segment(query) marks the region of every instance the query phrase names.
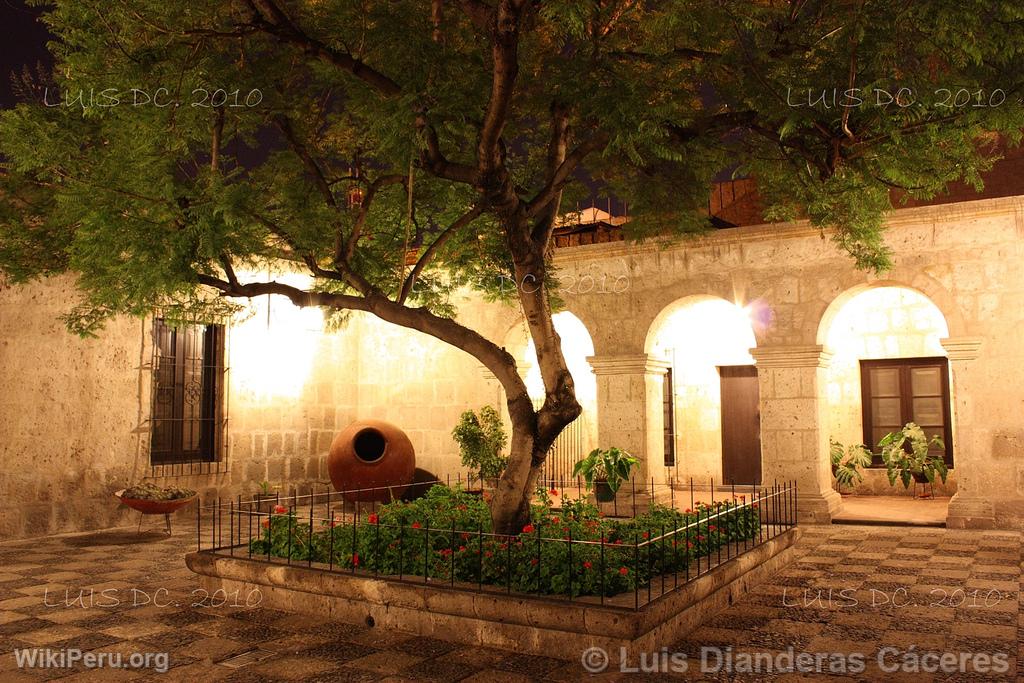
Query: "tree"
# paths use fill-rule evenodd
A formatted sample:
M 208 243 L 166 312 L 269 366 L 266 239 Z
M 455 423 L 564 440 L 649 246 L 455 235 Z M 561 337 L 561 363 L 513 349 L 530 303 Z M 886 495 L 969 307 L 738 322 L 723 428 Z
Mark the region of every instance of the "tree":
M 890 260 L 880 234 L 892 187 L 926 198 L 959 178 L 976 184 L 997 153 L 985 138 L 995 132 L 1015 143 L 1023 120 L 1020 96 L 1022 8 L 1015 1 L 939 0 L 893 5 L 879 0 L 677 0 L 197 0 L 186 5 L 148 0 L 91 3 L 57 0 L 45 19 L 54 35 L 55 87 L 0 116 L 0 151 L 6 159 L 0 219 L 0 269 L 16 282 L 67 270 L 77 273 L 84 300 L 67 318 L 72 330 L 93 334 L 113 314 L 143 315 L 159 306 L 194 311 L 221 301 L 278 293 L 299 305 L 363 311 L 454 345 L 478 359 L 502 382 L 512 424 L 510 460 L 491 504 L 496 529 L 513 530 L 524 520 L 539 468 L 556 436 L 581 412 L 551 318 L 557 295 L 550 264 L 552 233 L 562 207 L 599 186 L 631 203 L 628 238 L 664 238 L 705 231 L 707 186 L 723 169 L 755 175 L 774 217 L 807 216 L 814 225 L 835 227 L 835 240 L 864 268 L 884 269 Z M 518 304 L 534 340 L 546 398 L 535 410 L 511 354 L 458 321 L 449 296 L 465 286 Z M 315 278 L 307 290 L 245 273 L 271 259 L 292 259 Z M 885 104 L 879 92 L 901 95 Z

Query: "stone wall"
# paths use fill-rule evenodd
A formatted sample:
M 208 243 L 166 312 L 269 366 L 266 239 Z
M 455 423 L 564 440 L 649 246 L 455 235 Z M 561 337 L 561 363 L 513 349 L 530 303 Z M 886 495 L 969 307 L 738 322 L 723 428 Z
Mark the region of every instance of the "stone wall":
M 377 418 L 394 422 L 408 432 L 417 450 L 418 465 L 440 475 L 461 473 L 458 451 L 449 434 L 462 411 L 499 400 L 498 385 L 473 358 L 428 336 L 389 325 L 365 314 L 354 314 L 337 330 L 327 330 L 319 311 L 300 311 L 282 298 L 261 298 L 228 326 L 225 444 L 218 463 L 189 466 L 151 466 L 149 460 L 151 376 L 153 357 L 152 320 L 113 319 L 97 339 L 84 340 L 68 333 L 59 319 L 77 297 L 72 277 L 62 277 L 18 287 L 0 286 L 0 495 L 6 502 L 0 509 L 0 537 L 18 537 L 101 528 L 138 521 L 137 515 L 119 506 L 110 494 L 139 480 L 198 489 L 204 500 L 256 493 L 263 481 L 281 493 L 327 485 L 326 455 L 336 433 L 358 418 Z M 460 311 L 472 324 L 499 339 L 512 324 L 511 309 L 466 301 Z M 187 523 L 194 509 L 179 513 L 179 523 Z
M 1013 197 L 895 210 L 889 216 L 886 240 L 895 252 L 895 268 L 881 277 L 857 270 L 824 233 L 800 223 L 727 229 L 678 245 L 589 245 L 560 250 L 556 261 L 568 282 L 599 273 L 628 274 L 628 287 L 620 294 L 595 288 L 566 294 L 567 307 L 590 329 L 597 357 L 604 365 L 625 359 L 639 382 L 650 370 L 639 358 L 652 353 L 648 332 L 663 311 L 685 297 L 714 296 L 749 308 L 754 325 L 761 392 L 762 463 L 765 478 L 795 479 L 801 490 L 801 510 L 806 518 L 828 520 L 840 500 L 833 491 L 827 456 L 830 421 L 826 400 L 831 351 L 825 342 L 829 324 L 845 302 L 861 291 L 882 285 L 902 286 L 924 294 L 942 313 L 950 335 L 940 342 L 950 362 L 957 491 L 950 508 L 950 524 L 1024 526 L 1024 346 L 1019 340 L 1024 318 L 1024 199 Z M 613 402 L 602 405 L 599 392 L 598 420 L 608 413 L 637 432 L 660 429 L 660 419 L 650 415 L 655 396 L 640 397 L 629 407 Z M 633 438 L 632 448 L 652 466 L 662 459 L 660 441 Z M 657 395 L 657 384 L 647 386 Z
M 651 331 L 663 313 L 687 297 L 717 297 L 747 309 L 753 326 L 761 395 L 762 468 L 764 480 L 793 479 L 801 489 L 800 511 L 808 518 L 827 521 L 838 504 L 828 465 L 828 438 L 835 429 L 828 399 L 833 356 L 827 331 L 848 300 L 870 288 L 891 284 L 921 293 L 942 313 L 949 335 L 939 342 L 951 364 L 956 494 L 950 508 L 950 525 L 1024 525 L 1024 313 L 1024 201 L 1018 197 L 892 211 L 886 238 L 896 254 L 895 267 L 882 278 L 857 270 L 824 234 L 802 223 L 727 229 L 677 245 L 614 243 L 565 248 L 556 252 L 567 308 L 586 325 L 593 343 L 598 444 L 625 447 L 644 461 L 636 473 L 644 482 L 688 474 L 663 468 L 662 377 L 668 364 L 652 343 Z M 390 419 L 411 433 L 422 466 L 441 474 L 459 471 L 458 456 L 449 434 L 461 410 L 502 402 L 501 390 L 474 359 L 431 338 L 357 314 L 338 332 L 322 331 L 319 323 L 273 304 L 232 329 L 229 340 L 228 449 L 220 466 L 198 476 L 162 478 L 218 496 L 252 492 L 262 480 L 305 486 L 325 479 L 324 460 L 332 436 L 352 420 L 363 416 Z M 0 509 L 0 532 L 10 536 L 100 527 L 129 518 L 113 506 L 108 493 L 137 478 L 160 473 L 148 469 L 149 325 L 137 320 L 115 320 L 99 340 L 81 340 L 66 333 L 57 319 L 75 297 L 72 280 L 60 277 L 47 283 L 0 290 L 0 493 L 9 502 Z M 518 321 L 513 309 L 466 298 L 457 302 L 461 320 L 501 344 Z

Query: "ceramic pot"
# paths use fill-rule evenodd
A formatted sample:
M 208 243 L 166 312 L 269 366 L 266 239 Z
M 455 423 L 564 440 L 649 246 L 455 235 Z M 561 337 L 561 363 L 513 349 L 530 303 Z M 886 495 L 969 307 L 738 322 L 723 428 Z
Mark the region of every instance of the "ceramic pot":
M 338 434 L 331 445 L 327 462 L 328 473 L 334 488 L 343 493 L 346 500 L 386 502 L 401 497 L 409 484 L 413 481 L 415 469 L 415 455 L 413 446 L 407 435 L 395 425 L 379 420 L 360 420 L 351 424 Z
M 599 479 L 594 481 L 594 493 L 595 497 L 598 502 L 610 502 L 614 500 L 616 496 L 616 492 L 611 489 L 606 480 L 601 480 Z

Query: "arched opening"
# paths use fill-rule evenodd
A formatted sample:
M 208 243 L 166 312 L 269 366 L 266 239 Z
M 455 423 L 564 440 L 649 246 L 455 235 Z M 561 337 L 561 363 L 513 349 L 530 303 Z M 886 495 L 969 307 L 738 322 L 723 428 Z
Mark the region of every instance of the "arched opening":
M 569 480 L 574 464 L 596 446 L 597 439 L 596 378 L 587 358 L 594 355 L 594 345 L 590 334 L 583 322 L 571 312 L 563 311 L 552 316 L 555 329 L 561 339 L 561 348 L 574 383 L 577 398 L 582 408 L 581 416 L 564 430 L 549 452 L 542 476 L 544 479 Z M 545 395 L 543 381 L 537 361 L 535 345 L 524 323 L 519 323 L 506 336 L 505 348 L 514 355 L 522 373 L 530 396 L 538 408 L 542 405 Z
M 919 424 L 928 436 L 937 435 L 944 440 L 947 465 L 953 466 L 950 381 L 948 364 L 941 340 L 949 335 L 946 317 L 927 296 L 912 288 L 896 285 L 883 285 L 852 290 L 841 296 L 830 306 L 821 324 L 818 338 L 832 357 L 825 374 L 826 429 L 828 437 L 845 445 L 862 443 L 877 453 L 879 440 L 887 433 L 898 430 L 909 421 Z M 864 493 L 904 493 L 903 487 L 891 488 L 881 469 L 865 473 L 865 480 L 855 490 Z M 945 492 L 952 490 L 950 481 Z
M 750 350 L 757 345 L 749 309 L 716 297 L 698 296 L 679 300 L 668 307 L 657 317 L 648 334 L 646 348 L 649 355 L 670 362 L 663 389 L 665 462 L 678 478 L 741 484 L 757 483 L 760 479 L 759 406 L 757 376 Z

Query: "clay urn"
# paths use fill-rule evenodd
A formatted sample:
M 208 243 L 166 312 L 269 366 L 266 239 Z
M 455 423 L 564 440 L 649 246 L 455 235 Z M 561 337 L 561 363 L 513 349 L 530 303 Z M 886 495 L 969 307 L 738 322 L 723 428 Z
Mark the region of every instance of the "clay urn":
M 412 443 L 404 431 L 390 423 L 378 420 L 360 420 L 351 424 L 338 434 L 331 445 L 327 462 L 328 473 L 334 488 L 344 494 L 346 500 L 386 502 L 401 497 L 413 479 L 415 470 L 415 453 Z

